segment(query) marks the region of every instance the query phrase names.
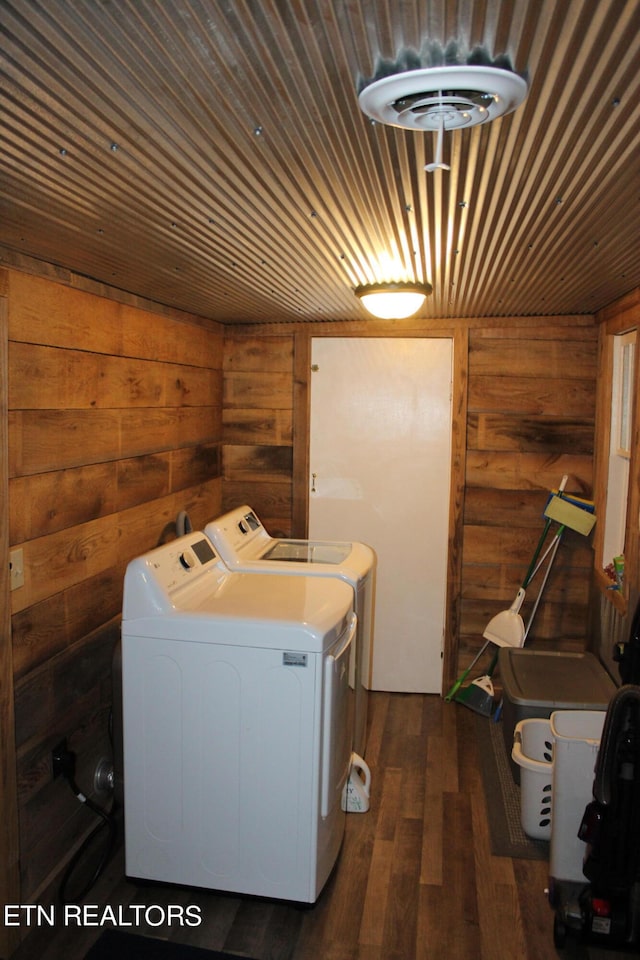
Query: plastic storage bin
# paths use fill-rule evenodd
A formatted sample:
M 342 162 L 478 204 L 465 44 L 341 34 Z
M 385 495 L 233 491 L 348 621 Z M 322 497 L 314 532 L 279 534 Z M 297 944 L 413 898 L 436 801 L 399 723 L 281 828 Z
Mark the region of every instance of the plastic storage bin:
M 521 788 L 520 792 L 521 814 L 521 821 L 524 832 L 533 839 L 550 840 L 552 832 L 552 800 L 553 750 L 550 721 L 546 719 L 526 719 L 518 722 L 515 729 L 511 756 L 520 769 Z
M 561 711 L 552 713 L 550 720 L 550 730 L 553 741 L 552 813 L 553 819 L 550 849 L 550 876 L 555 880 L 587 883 L 582 867 L 586 844 L 577 835 L 585 808 L 592 799 L 595 765 L 606 712 L 602 711 Z
M 516 724 L 523 719 L 538 718 L 548 719 L 555 710 L 591 711 L 606 711 L 609 701 L 616 691 L 616 685 L 598 659 L 592 653 L 578 653 L 530 650 L 517 648 L 502 648 L 499 653 L 499 666 L 503 689 L 503 735 L 508 757 L 511 753 Z M 520 767 L 512 761 L 511 768 L 515 781 L 520 782 Z

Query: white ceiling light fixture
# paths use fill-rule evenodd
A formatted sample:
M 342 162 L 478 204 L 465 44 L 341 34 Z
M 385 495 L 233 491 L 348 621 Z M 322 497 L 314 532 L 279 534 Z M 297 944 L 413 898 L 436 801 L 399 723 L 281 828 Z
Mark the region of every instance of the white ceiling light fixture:
M 450 169 L 442 160 L 442 143 L 444 133 L 490 122 L 517 109 L 526 97 L 528 88 L 525 80 L 519 75 L 501 67 L 452 64 L 406 71 L 382 77 L 365 87 L 359 95 L 359 104 L 364 113 L 377 122 L 423 132 L 436 132 L 438 137 L 434 162 L 425 166 L 425 170 Z
M 392 282 L 390 283 L 374 283 L 358 286 L 354 291 L 365 307 L 374 316 L 381 319 L 405 319 L 414 315 L 424 303 L 426 298 L 432 291 L 431 285 L 427 283 L 411 282 Z

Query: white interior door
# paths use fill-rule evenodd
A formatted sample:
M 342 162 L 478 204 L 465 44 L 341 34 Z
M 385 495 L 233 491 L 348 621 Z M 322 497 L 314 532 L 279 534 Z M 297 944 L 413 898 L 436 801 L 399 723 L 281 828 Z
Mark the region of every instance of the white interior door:
M 391 691 L 442 693 L 442 657 L 445 610 L 451 458 L 451 395 L 453 342 L 449 339 L 312 338 L 309 527 L 309 538 L 364 541 L 375 549 L 378 559 L 373 658 L 372 688 Z

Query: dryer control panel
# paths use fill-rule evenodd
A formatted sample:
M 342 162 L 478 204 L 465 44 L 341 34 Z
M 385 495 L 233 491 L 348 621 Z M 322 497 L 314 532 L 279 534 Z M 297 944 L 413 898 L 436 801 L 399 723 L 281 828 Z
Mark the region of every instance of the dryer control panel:
M 252 559 L 260 556 L 271 545 L 273 541 L 254 511 L 249 506 L 245 505 L 228 512 L 205 526 L 205 532 L 215 545 L 226 563 L 231 564 L 237 563 L 242 559 Z
M 179 604 L 178 597 L 184 591 L 194 588 L 204 574 L 211 590 L 211 575 L 217 579 L 225 577 L 226 569 L 209 540 L 202 532 L 194 532 L 163 545 L 131 561 L 127 568 L 124 581 L 123 618 L 129 619 L 154 613 L 167 612 Z

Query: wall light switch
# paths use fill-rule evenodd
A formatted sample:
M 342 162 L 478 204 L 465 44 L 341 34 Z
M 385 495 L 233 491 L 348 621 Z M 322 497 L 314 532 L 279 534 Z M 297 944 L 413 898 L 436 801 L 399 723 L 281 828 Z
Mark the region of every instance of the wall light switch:
M 23 550 L 20 548 L 9 552 L 10 578 L 10 588 L 12 591 L 24 586 L 24 569 Z

